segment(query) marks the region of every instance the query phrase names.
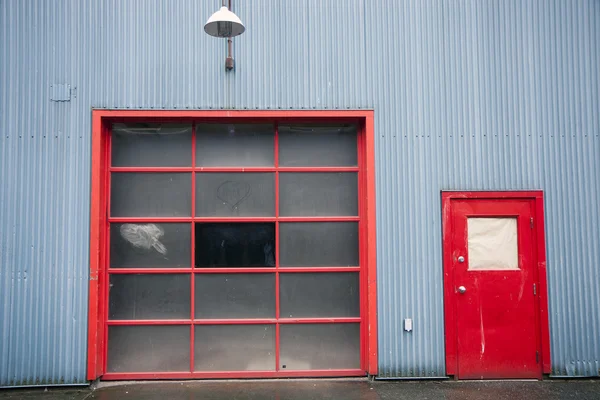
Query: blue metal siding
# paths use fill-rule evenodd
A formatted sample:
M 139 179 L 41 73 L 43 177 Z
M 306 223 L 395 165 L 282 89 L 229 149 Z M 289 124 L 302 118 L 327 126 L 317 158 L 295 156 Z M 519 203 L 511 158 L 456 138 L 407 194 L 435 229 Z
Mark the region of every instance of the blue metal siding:
M 372 61 L 386 54 L 393 67 L 384 72 L 373 99 L 377 117 L 378 274 L 380 373 L 383 377 L 445 376 L 444 361 L 440 190 L 493 190 L 544 189 L 546 200 L 546 233 L 549 276 L 553 375 L 584 376 L 600 374 L 600 271 L 599 267 L 600 146 L 599 133 L 600 2 L 413 2 L 397 8 L 392 0 L 387 5 L 385 23 L 376 24 L 382 9 L 367 8 L 367 35 L 367 42 L 373 44 L 368 59 Z M 411 334 L 402 330 L 403 318 L 414 318 L 414 330 Z M 380 40 L 391 26 L 390 40 Z M 374 64 L 368 70 L 377 71 Z
M 321 0 L 234 0 L 234 10 L 246 24 L 248 31 L 234 41 L 236 71 L 225 73 L 226 43 L 203 34 L 204 20 L 219 7 L 220 0 L 43 1 L 0 0 L 0 309 L 0 386 L 85 382 L 88 268 L 91 108 L 190 109 L 375 109 L 376 137 L 377 238 L 380 377 L 444 377 L 440 190 L 544 189 L 546 202 L 546 230 L 553 374 L 559 376 L 600 376 L 600 77 L 600 2 L 593 0 L 560 1 Z M 52 84 L 71 85 L 70 101 L 51 102 Z M 414 318 L 414 332 L 405 334 L 401 325 L 403 318 Z

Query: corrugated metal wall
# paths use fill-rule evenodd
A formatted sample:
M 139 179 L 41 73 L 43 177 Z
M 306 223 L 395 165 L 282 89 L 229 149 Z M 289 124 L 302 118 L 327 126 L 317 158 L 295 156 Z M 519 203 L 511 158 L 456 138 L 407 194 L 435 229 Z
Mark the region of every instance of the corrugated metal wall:
M 381 8 L 367 8 L 369 55 L 389 61 L 389 70 L 382 62 L 372 100 L 377 114 L 378 154 L 378 225 L 380 364 L 383 377 L 444 376 L 440 189 L 479 190 L 544 189 L 546 204 L 547 257 L 549 274 L 553 375 L 600 375 L 600 137 L 600 1 L 478 1 L 414 2 L 398 7 L 388 2 L 385 23 L 376 24 Z M 407 317 L 414 318 L 414 333 L 404 333 L 400 322 Z M 367 71 L 378 73 L 373 64 Z
M 380 377 L 444 377 L 440 191 L 446 189 L 484 190 L 537 189 L 545 190 L 553 374 L 559 376 L 600 376 L 600 25 L 600 2 L 594 0 L 556 1 L 328 0 L 234 0 L 234 8 L 249 30 L 235 41 L 236 72 L 224 72 L 225 42 L 206 36 L 201 29 L 206 19 L 220 4 L 220 0 L 38 1 L 0 0 L 0 386 L 85 382 L 91 108 L 217 109 L 341 109 L 374 108 L 376 117 Z M 71 85 L 71 101 L 51 101 L 55 84 Z M 400 323 L 405 318 L 414 318 L 414 332 L 405 334 Z

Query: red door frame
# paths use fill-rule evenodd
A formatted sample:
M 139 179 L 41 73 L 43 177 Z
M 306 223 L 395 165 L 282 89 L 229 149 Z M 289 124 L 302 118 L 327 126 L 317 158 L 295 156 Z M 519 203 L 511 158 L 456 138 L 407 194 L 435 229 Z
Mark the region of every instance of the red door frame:
M 539 292 L 537 296 L 536 310 L 538 331 L 538 343 L 541 343 L 541 355 L 542 374 L 549 374 L 551 370 L 549 324 L 548 310 L 546 257 L 544 233 L 544 204 L 542 191 L 444 191 L 442 196 L 443 252 L 444 284 L 445 355 L 446 359 L 446 374 L 456 376 L 458 372 L 458 352 L 454 302 L 447 301 L 454 296 L 452 248 L 452 200 L 463 199 L 487 199 L 491 200 L 516 199 L 534 201 L 534 253 L 535 281 L 539 286 Z
M 92 110 L 92 151 L 90 237 L 90 271 L 88 320 L 87 379 L 93 380 L 105 374 L 106 339 L 105 334 L 106 309 L 107 299 L 103 289 L 108 278 L 106 267 L 106 253 L 107 235 L 108 179 L 110 127 L 113 122 L 208 121 L 232 121 L 240 122 L 277 120 L 282 121 L 307 122 L 329 122 L 336 121 L 358 122 L 360 129 L 358 140 L 360 214 L 363 223 L 359 224 L 361 273 L 362 316 L 361 368 L 365 374 L 377 375 L 377 336 L 375 195 L 374 112 L 370 110 L 324 111 L 267 111 L 263 110 L 249 111 L 163 111 L 141 110 Z M 231 378 L 232 374 L 223 372 L 218 374 L 194 373 L 193 378 Z M 247 377 L 262 377 L 285 376 L 280 374 L 249 373 Z M 152 378 L 152 374 L 143 374 L 136 378 Z M 184 376 L 173 375 L 166 378 L 180 379 Z M 327 375 L 327 371 L 319 371 L 320 376 Z M 299 376 L 290 371 L 286 376 Z

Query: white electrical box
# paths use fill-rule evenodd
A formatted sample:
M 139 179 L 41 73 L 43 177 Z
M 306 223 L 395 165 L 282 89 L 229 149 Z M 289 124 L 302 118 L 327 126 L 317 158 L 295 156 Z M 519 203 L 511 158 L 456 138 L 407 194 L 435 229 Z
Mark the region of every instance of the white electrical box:
M 411 332 L 413 328 L 413 322 L 411 318 L 408 318 L 404 319 L 404 330 L 408 332 Z

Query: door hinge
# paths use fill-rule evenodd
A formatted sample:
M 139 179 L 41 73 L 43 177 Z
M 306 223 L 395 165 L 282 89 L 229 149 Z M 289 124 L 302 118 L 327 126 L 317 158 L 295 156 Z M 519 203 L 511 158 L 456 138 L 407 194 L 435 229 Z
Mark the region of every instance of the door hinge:
M 536 363 L 539 363 L 539 351 L 536 351 Z
M 533 228 L 534 226 L 534 220 L 532 216 L 530 219 L 530 228 Z
M 537 295 L 536 285 L 534 282 L 533 287 L 533 292 L 534 296 Z

